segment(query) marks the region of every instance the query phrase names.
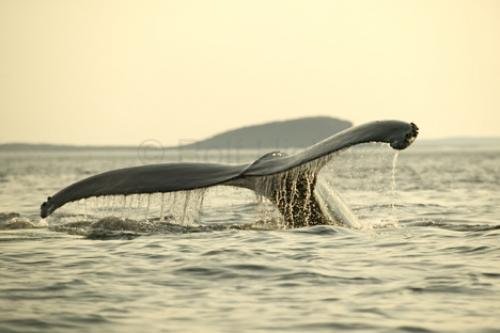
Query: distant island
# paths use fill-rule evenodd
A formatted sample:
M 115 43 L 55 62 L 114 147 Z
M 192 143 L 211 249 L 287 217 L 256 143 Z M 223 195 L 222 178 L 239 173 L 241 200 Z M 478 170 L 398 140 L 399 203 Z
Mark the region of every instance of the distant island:
M 270 148 L 300 148 L 309 146 L 330 136 L 352 126 L 352 122 L 329 117 L 307 117 L 292 120 L 278 121 L 238 128 L 221 133 L 207 139 L 180 146 L 184 149 L 226 149 L 224 148 L 239 149 Z
M 352 126 L 352 122 L 329 117 L 308 117 L 290 120 L 272 122 L 256 125 L 242 127 L 224 132 L 203 140 L 182 145 L 167 147 L 158 147 L 162 149 L 240 149 L 279 148 L 299 148 L 308 146 L 324 139 L 340 131 Z M 0 151 L 69 151 L 76 150 L 80 151 L 91 150 L 124 150 L 137 149 L 137 146 L 110 146 L 39 144 L 21 143 L 6 143 L 0 145 Z

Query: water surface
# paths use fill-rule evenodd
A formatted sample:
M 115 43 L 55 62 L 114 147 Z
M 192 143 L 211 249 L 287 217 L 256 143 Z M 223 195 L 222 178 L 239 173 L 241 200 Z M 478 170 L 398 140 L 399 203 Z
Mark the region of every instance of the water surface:
M 69 205 L 47 220 L 48 226 L 39 223 L 38 208 L 47 196 L 74 181 L 101 171 L 144 163 L 134 151 L 34 152 L 0 152 L 0 332 L 115 332 L 132 331 L 167 332 L 187 331 L 192 332 L 320 332 L 343 331 L 366 332 L 493 332 L 499 330 L 500 296 L 500 151 L 477 148 L 455 150 L 444 147 L 411 147 L 398 155 L 396 170 L 392 168 L 395 153 L 385 145 L 366 145 L 340 154 L 320 173 L 321 180 L 340 193 L 359 221 L 359 227 L 320 226 L 283 230 L 268 204 L 259 202 L 251 191 L 221 187 L 203 193 L 203 206 L 191 204 L 192 222 L 186 226 L 159 219 L 160 199 L 153 196 L 147 209 L 147 197 L 90 201 Z M 210 152 L 197 152 L 192 156 L 181 157 L 199 160 L 231 159 L 232 163 L 252 159 L 255 152 L 214 155 Z M 171 200 L 175 215 L 183 214 L 185 206 Z M 179 160 L 178 156 L 167 156 L 165 160 Z

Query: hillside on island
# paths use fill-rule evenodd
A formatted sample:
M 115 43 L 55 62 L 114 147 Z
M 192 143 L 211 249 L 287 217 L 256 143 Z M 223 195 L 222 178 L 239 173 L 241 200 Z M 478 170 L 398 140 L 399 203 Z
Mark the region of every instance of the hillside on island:
M 181 146 L 182 148 L 191 149 L 226 149 L 224 148 L 239 149 L 268 148 L 306 147 L 324 139 L 336 133 L 352 126 L 350 121 L 342 120 L 335 118 L 322 116 L 320 117 L 309 117 L 290 120 L 272 122 L 256 125 L 247 126 L 223 132 L 212 137 L 193 143 Z

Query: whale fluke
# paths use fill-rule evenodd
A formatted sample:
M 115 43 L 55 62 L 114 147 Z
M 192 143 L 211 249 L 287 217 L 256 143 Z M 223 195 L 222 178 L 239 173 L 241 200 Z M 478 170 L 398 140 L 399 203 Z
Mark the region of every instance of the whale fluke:
M 229 165 L 209 163 L 169 163 L 140 166 L 113 170 L 89 177 L 72 184 L 48 198 L 41 206 L 41 218 L 47 217 L 64 204 L 86 198 L 103 196 L 174 192 L 224 185 L 248 188 L 270 199 L 279 208 L 287 226 L 293 227 L 316 224 L 324 224 L 332 222 L 323 213 L 314 192 L 317 174 L 327 161 L 329 156 L 333 153 L 357 144 L 372 142 L 386 142 L 394 149 L 404 149 L 412 143 L 418 134 L 418 129 L 415 124 L 398 121 L 376 121 L 344 130 L 293 155 L 287 155 L 280 152 L 268 153 L 250 164 L 236 165 Z

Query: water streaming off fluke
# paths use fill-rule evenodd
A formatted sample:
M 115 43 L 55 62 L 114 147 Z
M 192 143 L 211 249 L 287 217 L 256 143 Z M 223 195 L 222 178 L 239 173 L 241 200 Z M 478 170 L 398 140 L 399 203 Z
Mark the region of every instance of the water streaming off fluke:
M 397 152 L 392 157 L 389 182 L 390 212 L 390 218 L 383 221 L 362 222 L 337 189 L 339 184 L 333 181 L 336 177 L 336 173 L 345 161 L 341 157 L 350 155 L 348 150 L 344 153 L 337 153 L 317 159 L 282 173 L 260 177 L 252 177 L 250 185 L 256 195 L 247 200 L 256 217 L 247 225 L 259 227 L 265 226 L 280 229 L 286 229 L 292 226 L 306 226 L 318 224 L 334 224 L 356 229 L 377 227 L 397 223 L 395 216 Z M 110 217 L 115 218 L 113 226 L 120 226 L 116 219 L 124 220 L 123 227 L 130 228 L 133 222 L 142 223 L 169 223 L 184 226 L 194 226 L 204 222 L 200 218 L 203 205 L 207 193 L 215 193 L 213 188 L 161 193 L 94 197 L 67 204 L 60 212 L 56 212 L 54 221 L 59 224 L 84 220 L 97 222 Z M 232 186 L 217 186 L 218 191 L 231 191 Z M 330 172 L 318 172 L 324 167 Z M 209 211 L 206 220 L 211 220 Z M 356 155 L 352 158 L 358 159 L 363 158 Z M 232 209 L 228 205 L 223 209 Z M 356 178 L 356 173 L 350 176 Z M 378 155 L 380 150 L 375 149 Z

